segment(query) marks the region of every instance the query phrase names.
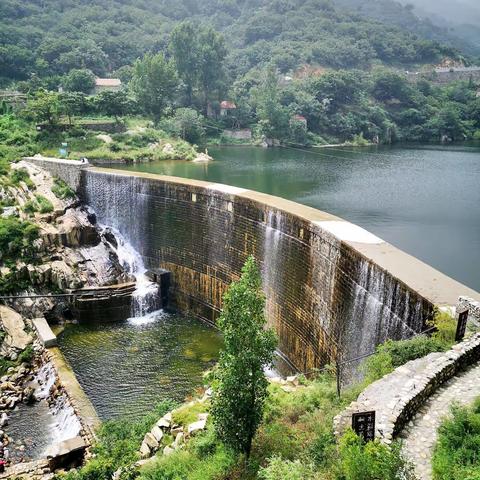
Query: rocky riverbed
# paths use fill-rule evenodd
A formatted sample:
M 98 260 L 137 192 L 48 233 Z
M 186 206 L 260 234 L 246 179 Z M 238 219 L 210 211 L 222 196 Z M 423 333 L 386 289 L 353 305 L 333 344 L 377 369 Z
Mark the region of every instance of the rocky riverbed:
M 133 277 L 126 272 L 117 255 L 117 240 L 113 232 L 98 225 L 94 213 L 82 204 L 73 192 L 65 185 L 37 166 L 22 161 L 12 165 L 13 172 L 21 172 L 21 181 L 12 182 L 12 177 L 0 177 L 0 217 L 16 219 L 21 222 L 28 221 L 38 229 L 38 235 L 32 245 L 26 245 L 31 253 L 14 258 L 5 251 L 0 253 L 0 286 L 9 285 L 8 294 L 21 295 L 21 299 L 7 299 L 4 306 L 0 306 L 0 440 L 10 463 L 24 462 L 32 459 L 27 439 L 18 438 L 22 432 L 15 428 L 15 423 L 21 426 L 23 411 L 31 415 L 34 410 L 25 407 L 39 402 L 46 407 L 39 410 L 51 416 L 48 422 L 38 422 L 43 427 L 52 429 L 51 439 L 61 441 L 81 433 L 81 426 L 67 395 L 36 336 L 31 319 L 44 316 L 51 322 L 63 322 L 71 319 L 72 315 L 68 299 L 51 297 L 32 298 L 31 296 L 55 293 L 68 293 L 75 289 L 114 285 L 132 281 Z M 15 431 L 15 439 L 9 431 Z M 42 204 L 49 206 L 42 209 Z

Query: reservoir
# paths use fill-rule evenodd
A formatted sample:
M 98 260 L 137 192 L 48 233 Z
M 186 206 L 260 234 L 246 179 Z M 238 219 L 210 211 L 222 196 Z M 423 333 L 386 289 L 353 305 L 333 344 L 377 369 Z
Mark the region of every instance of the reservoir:
M 242 187 L 286 198 L 339 216 L 363 227 L 390 243 L 430 264 L 435 268 L 478 291 L 480 286 L 480 144 L 463 145 L 428 145 L 381 147 L 358 147 L 309 149 L 305 148 L 211 147 L 207 151 L 216 160 L 208 164 L 198 164 L 180 161 L 169 161 L 111 166 L 114 168 L 191 178 Z

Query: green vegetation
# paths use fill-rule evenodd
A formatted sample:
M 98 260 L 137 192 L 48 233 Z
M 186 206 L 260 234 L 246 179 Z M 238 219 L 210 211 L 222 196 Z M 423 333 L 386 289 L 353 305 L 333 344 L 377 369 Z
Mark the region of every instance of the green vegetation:
M 76 194 L 64 181 L 57 177 L 54 178 L 54 183 L 51 189 L 57 198 L 62 199 L 62 200 L 75 198 Z
M 377 347 L 376 354 L 366 360 L 364 364 L 364 368 L 366 376 L 366 382 L 370 383 L 393 371 L 396 368 L 412 360 L 423 357 L 433 352 L 440 352 L 448 350 L 455 343 L 456 322 L 448 313 L 437 312 L 431 326 L 437 330 L 430 336 L 420 335 L 408 340 L 397 341 L 389 340 Z
M 31 257 L 33 250 L 32 243 L 38 236 L 38 227 L 30 222 L 20 220 L 13 217 L 0 218 L 0 252 L 2 253 L 1 260 L 3 264 L 10 264 L 20 260 L 25 260 Z
M 13 361 L 14 360 L 8 360 L 3 357 L 0 357 L 0 376 L 5 375 L 10 367 L 16 367 L 22 363 L 31 363 L 34 357 L 34 351 L 32 345 L 28 345 L 18 356 L 17 360 Z M 0 330 L 0 345 L 2 341 L 5 334 L 4 330 Z
M 39 210 L 39 212 L 43 214 L 52 212 L 54 208 L 53 205 L 50 200 L 49 200 L 45 197 L 41 195 L 36 195 L 35 198 L 38 204 Z
M 231 284 L 223 299 L 223 306 L 218 325 L 224 336 L 224 342 L 215 376 L 211 409 L 216 433 L 225 445 L 249 457 L 254 436 L 263 416 L 263 411 L 267 395 L 268 382 L 264 373 L 264 367 L 272 364 L 276 341 L 273 330 L 264 328 L 266 324 L 265 311 L 265 298 L 261 288 L 261 275 L 254 258 L 250 256 L 243 267 L 240 280 Z
M 439 430 L 439 435 L 432 461 L 434 480 L 474 480 L 480 478 L 480 399 L 477 400 L 472 407 L 461 407 L 457 405 L 452 407 L 452 417 L 444 421 Z
M 173 407 L 173 404 L 169 402 L 162 402 L 155 407 L 153 411 L 148 414 L 141 420 L 136 422 L 125 420 L 110 421 L 103 423 L 98 433 L 98 441 L 94 448 L 95 457 L 87 463 L 87 465 L 78 471 L 71 472 L 63 477 L 66 480 L 101 480 L 110 478 L 118 468 L 129 465 L 139 459 L 139 455 L 138 451 L 142 440 L 144 436 L 158 419 Z
M 5 29 L 0 59 L 5 84 L 27 93 L 28 101 L 23 116 L 51 130 L 77 123 L 84 116 L 108 116 L 119 122 L 122 117 L 140 114 L 151 118 L 171 135 L 195 143 L 204 142 L 204 133 L 218 143 L 224 128 L 251 127 L 258 141 L 262 136 L 294 145 L 305 145 L 348 142 L 353 145 L 402 141 L 462 140 L 480 135 L 480 98 L 476 97 L 477 85 L 472 81 L 437 87 L 424 80 L 410 84 L 403 72 L 429 69 L 445 57 L 466 63 L 470 61 L 453 48 L 437 42 L 449 38 L 446 32 L 416 18 L 412 11 L 389 0 L 369 0 L 360 4 L 357 0 L 234 0 L 227 2 L 187 0 L 179 2 L 146 0 L 140 4 L 131 1 L 99 0 L 68 5 L 59 19 L 60 0 L 40 6 L 32 0 L 19 4 L 18 0 L 8 0 L 0 9 Z M 91 96 L 94 75 L 121 77 L 125 87 L 119 91 L 106 91 Z M 226 98 L 237 106 L 221 116 L 220 102 Z M 132 160 L 157 159 L 162 157 L 142 152 Z M 58 94 L 54 90 L 61 84 L 66 92 Z

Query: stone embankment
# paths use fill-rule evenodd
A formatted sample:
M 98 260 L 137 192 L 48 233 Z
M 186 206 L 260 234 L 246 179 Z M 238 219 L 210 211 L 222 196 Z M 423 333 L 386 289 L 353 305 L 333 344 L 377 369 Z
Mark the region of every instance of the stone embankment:
M 337 436 L 342 435 L 352 424 L 352 414 L 360 412 L 371 411 L 376 411 L 376 425 L 375 436 L 385 443 L 390 443 L 402 430 L 434 393 L 449 380 L 480 361 L 480 335 L 479 332 L 470 338 L 452 347 L 449 351 L 442 353 L 432 353 L 422 358 L 408 362 L 394 371 L 368 386 L 350 406 L 334 419 L 334 429 Z

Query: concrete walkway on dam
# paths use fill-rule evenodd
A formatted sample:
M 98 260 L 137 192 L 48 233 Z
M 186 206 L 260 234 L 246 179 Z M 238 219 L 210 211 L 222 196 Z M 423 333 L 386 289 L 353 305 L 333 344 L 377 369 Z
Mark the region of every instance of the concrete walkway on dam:
M 452 378 L 439 388 L 422 407 L 398 437 L 403 440 L 403 451 L 407 459 L 415 465 L 415 474 L 419 480 L 432 480 L 431 460 L 438 436 L 438 429 L 444 418 L 450 414 L 450 408 L 453 403 L 461 405 L 470 405 L 480 394 L 480 361 L 474 366 Z

